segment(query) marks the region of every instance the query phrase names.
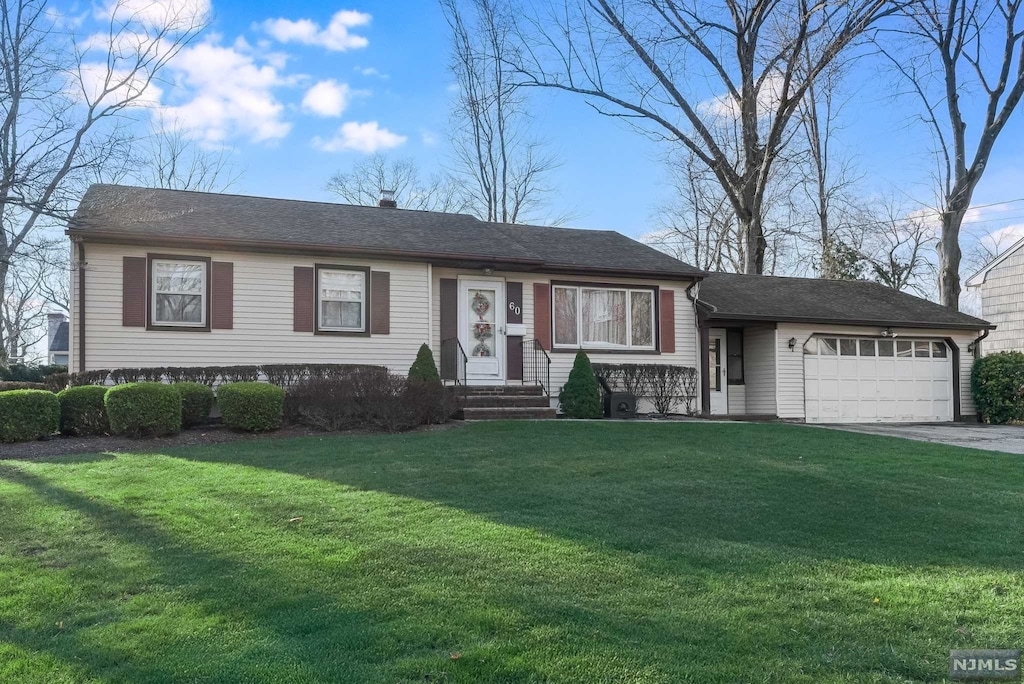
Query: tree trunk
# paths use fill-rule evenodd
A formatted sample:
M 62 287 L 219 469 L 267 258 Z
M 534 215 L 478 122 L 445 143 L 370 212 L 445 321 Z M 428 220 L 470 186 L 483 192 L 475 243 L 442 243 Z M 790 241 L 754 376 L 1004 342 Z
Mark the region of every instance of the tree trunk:
M 939 278 L 939 289 L 940 301 L 943 306 L 955 311 L 959 310 L 959 298 L 961 290 L 960 279 L 960 273 L 961 251 L 959 243 L 959 236 L 962 222 L 966 213 L 967 208 L 966 204 L 955 208 L 950 206 L 942 216 L 942 225 L 941 236 L 938 246 L 938 252 L 940 261 Z
M 737 216 L 740 227 L 740 233 L 743 237 L 745 245 L 744 254 L 744 273 L 759 275 L 764 273 L 766 242 L 763 231 L 761 211 L 755 211 L 744 216 Z

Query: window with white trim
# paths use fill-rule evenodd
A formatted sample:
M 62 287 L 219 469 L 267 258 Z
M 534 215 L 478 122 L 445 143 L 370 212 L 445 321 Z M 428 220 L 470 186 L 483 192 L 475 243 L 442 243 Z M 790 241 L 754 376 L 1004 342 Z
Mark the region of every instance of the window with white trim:
M 555 347 L 566 348 L 655 350 L 655 309 L 654 290 L 576 285 L 553 285 L 553 334 Z
M 351 270 L 319 268 L 318 273 L 317 293 L 318 329 L 322 331 L 337 332 L 366 332 L 367 271 L 361 270 Z
M 151 263 L 152 282 L 151 287 L 152 297 L 151 308 L 153 325 L 161 326 L 202 327 L 206 326 L 208 262 L 196 260 L 154 258 Z

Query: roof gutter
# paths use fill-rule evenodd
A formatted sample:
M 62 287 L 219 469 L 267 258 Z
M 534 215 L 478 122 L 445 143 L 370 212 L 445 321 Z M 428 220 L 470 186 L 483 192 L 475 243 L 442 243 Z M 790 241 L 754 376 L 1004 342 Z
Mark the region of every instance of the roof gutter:
M 726 320 L 767 322 L 771 321 L 795 323 L 812 323 L 842 325 L 865 325 L 910 328 L 923 328 L 957 330 L 976 330 L 980 329 L 989 330 L 996 329 L 995 325 L 979 320 L 970 323 L 966 322 L 962 324 L 952 323 L 942 323 L 931 321 L 918 321 L 871 319 L 844 319 L 796 316 L 761 315 L 755 314 L 732 314 L 720 311 L 712 307 L 708 314 L 708 318 Z M 706 302 L 701 302 L 709 307 Z

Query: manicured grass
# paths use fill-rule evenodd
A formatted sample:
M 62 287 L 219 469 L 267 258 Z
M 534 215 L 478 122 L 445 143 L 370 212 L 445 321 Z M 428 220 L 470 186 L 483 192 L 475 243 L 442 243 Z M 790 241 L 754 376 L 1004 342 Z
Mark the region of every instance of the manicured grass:
M 1024 462 L 1021 457 L 787 425 L 581 423 L 478 423 L 461 429 L 399 436 L 337 436 L 185 448 L 161 454 L 72 456 L 47 462 L 0 461 L 0 682 L 808 682 L 941 681 L 950 648 L 1020 647 L 1024 642 Z

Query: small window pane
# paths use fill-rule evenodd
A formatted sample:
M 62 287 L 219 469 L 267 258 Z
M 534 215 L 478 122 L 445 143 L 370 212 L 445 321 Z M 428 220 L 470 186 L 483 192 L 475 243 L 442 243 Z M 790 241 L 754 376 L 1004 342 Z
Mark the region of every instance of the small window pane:
M 554 287 L 554 314 L 555 344 L 562 345 L 578 345 L 577 328 L 577 290 L 574 288 Z
M 155 300 L 156 304 L 155 321 L 159 323 L 182 323 L 201 324 L 203 319 L 202 297 L 197 295 L 163 294 L 158 293 Z
M 327 328 L 362 328 L 362 305 L 358 302 L 332 301 L 322 301 L 321 306 L 321 326 Z
M 332 300 L 362 302 L 363 297 L 364 274 L 357 273 L 330 271 L 321 271 L 321 298 L 325 300 Z
M 885 357 L 892 357 L 894 352 L 893 340 L 878 340 L 878 355 Z
M 626 346 L 626 291 L 617 290 L 582 289 L 582 323 L 584 344 Z
M 930 355 L 930 344 L 926 341 L 917 341 L 914 343 L 915 347 L 915 357 L 920 358 L 928 358 Z
M 855 339 L 840 339 L 840 354 L 843 356 L 856 356 L 857 352 L 857 344 Z
M 912 357 L 912 342 L 908 341 L 897 341 L 896 345 L 897 353 L 897 357 Z
M 710 374 L 709 383 L 711 391 L 721 391 L 721 361 L 720 344 L 721 342 L 719 338 L 710 339 L 709 348 Z
M 631 345 L 636 346 L 653 346 L 653 291 L 634 291 L 630 293 L 631 313 Z
M 941 342 L 932 342 L 932 358 L 947 358 L 947 349 L 945 343 Z
M 859 340 L 859 351 L 861 356 L 869 356 L 871 357 L 875 356 L 875 340 L 867 339 Z
M 176 262 L 154 261 L 155 288 L 157 292 L 188 293 L 203 294 L 203 280 L 204 264 L 196 262 Z
M 830 338 L 819 338 L 819 354 L 826 356 L 837 356 L 837 340 Z

